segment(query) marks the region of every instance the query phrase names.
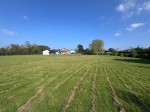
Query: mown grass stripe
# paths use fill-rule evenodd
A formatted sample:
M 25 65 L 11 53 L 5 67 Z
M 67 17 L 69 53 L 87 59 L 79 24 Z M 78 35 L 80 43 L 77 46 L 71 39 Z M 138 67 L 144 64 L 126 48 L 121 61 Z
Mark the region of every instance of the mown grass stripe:
M 86 66 L 84 66 L 82 67 L 72 74 L 67 77 L 61 82 L 56 85 L 51 91 L 52 91 L 52 94 L 54 92 L 60 87 L 68 80 L 72 77 L 74 76 L 72 75 L 74 75 L 84 68 Z
M 81 76 L 79 80 L 74 87 L 73 90 L 72 89 L 69 95 L 66 99 L 66 104 L 63 109 L 63 112 L 66 112 L 68 108 L 70 105 L 70 104 L 73 100 L 76 92 L 81 82 L 83 81 L 87 74 L 90 69 L 90 68 L 89 66 L 86 72 L 85 72 L 83 76 Z
M 92 80 L 91 94 L 91 111 L 89 112 L 96 112 L 96 107 L 95 106 L 96 100 L 95 102 L 96 96 L 95 94 L 96 92 L 95 88 L 96 90 L 96 80 L 98 69 L 98 62 L 94 62 L 96 63 L 95 66 L 95 72 L 93 76 L 93 80 L 92 78 L 93 82 Z
M 117 68 L 112 66 L 109 66 L 111 68 L 111 70 L 113 70 L 114 73 L 122 75 L 122 77 L 126 78 L 128 80 L 128 83 L 129 81 L 132 82 L 134 84 L 134 86 L 138 86 L 138 89 L 139 87 L 143 89 L 143 88 L 148 91 L 147 92 L 150 92 L 149 89 L 147 86 L 143 84 L 143 82 L 139 81 L 139 80 L 135 79 L 134 75 L 131 75 L 130 73 L 126 72 L 126 69 L 125 68 L 123 69 L 123 68 L 117 67 Z M 123 75 L 122 74 L 123 74 Z M 130 77 L 130 78 L 129 78 Z
M 119 76 L 118 76 L 121 81 L 122 81 L 124 85 L 127 89 L 127 91 L 128 91 L 135 96 L 140 103 L 141 104 L 145 107 L 146 111 L 150 111 L 150 107 L 144 103 L 144 102 L 136 92 L 132 90 L 132 87 L 126 84 L 126 82 Z
M 129 82 L 130 78 L 129 80 L 126 76 L 127 75 L 122 73 L 122 74 L 118 71 L 118 67 L 116 71 L 116 68 L 113 68 L 110 66 L 111 69 L 110 70 L 114 72 L 116 76 L 117 76 L 124 86 L 126 90 L 127 91 L 133 96 L 134 96 L 137 101 L 139 102 L 140 108 L 142 107 L 144 111 L 150 111 L 149 109 L 150 109 L 149 107 L 143 100 L 137 92 L 133 91 L 132 87 L 127 84 L 126 82 Z M 126 77 L 127 79 L 127 81 L 124 80 L 123 77 Z
M 116 92 L 111 82 L 107 71 L 105 66 L 103 66 L 104 72 L 105 70 L 106 79 L 109 84 L 110 90 L 111 88 L 111 93 L 113 94 L 114 98 L 113 99 L 113 103 L 119 108 L 119 112 L 125 112 L 125 110 L 123 106 L 119 100 L 118 95 L 117 97 Z
M 146 73 L 148 72 L 146 72 L 140 71 L 143 69 L 139 69 L 139 67 L 129 65 L 122 63 L 120 67 L 119 65 L 118 68 L 125 69 L 126 71 L 127 72 L 131 74 L 134 74 L 134 77 L 137 78 L 139 79 L 137 80 L 148 81 L 149 83 L 150 78 L 146 75 L 150 75 Z M 143 77 L 141 77 L 142 74 Z M 135 75 L 135 73 L 136 73 L 136 74 Z

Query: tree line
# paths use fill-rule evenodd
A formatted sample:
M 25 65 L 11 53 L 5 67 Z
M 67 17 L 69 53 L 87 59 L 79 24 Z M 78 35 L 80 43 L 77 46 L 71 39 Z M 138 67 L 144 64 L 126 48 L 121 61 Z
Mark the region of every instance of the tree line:
M 1 57 L 3 55 L 22 55 L 37 54 L 42 54 L 43 50 L 47 50 L 45 49 L 49 50 L 50 48 L 48 46 L 42 45 L 32 44 L 28 41 L 26 41 L 23 45 L 15 44 L 10 44 L 9 46 L 0 48 L 0 53 Z
M 43 54 L 41 53 L 45 50 L 49 50 L 51 49 L 47 46 L 43 45 L 32 44 L 28 41 L 26 41 L 23 45 L 15 44 L 10 44 L 10 45 L 6 47 L 0 48 L 0 56 L 13 55 L 22 55 L 37 54 Z M 103 54 L 104 49 L 103 51 L 104 42 L 102 40 L 96 39 L 98 40 L 93 40 L 91 44 L 90 43 L 90 47 L 84 50 L 83 46 L 80 44 L 79 44 L 77 49 L 76 50 L 77 53 L 84 54 L 95 54 L 93 55 Z
M 93 40 L 89 46 L 89 48 L 84 49 L 83 45 L 79 44 L 77 45 L 76 52 L 77 53 L 85 55 L 110 55 L 115 56 L 130 57 L 141 58 L 145 58 L 150 59 L 150 47 L 146 48 L 139 47 L 139 46 L 137 47 L 123 50 L 119 50 L 114 48 L 109 48 L 108 50 L 104 50 L 104 42 L 101 40 L 99 39 L 95 39 L 97 40 Z M 3 55 L 20 55 L 37 54 L 43 54 L 41 53 L 45 50 L 49 50 L 51 49 L 47 46 L 43 45 L 32 44 L 28 41 L 25 42 L 25 43 L 21 45 L 17 44 L 10 44 L 10 45 L 6 47 L 0 48 L 0 56 Z
M 139 47 L 132 48 L 132 47 L 128 49 L 123 50 L 113 49 L 115 48 L 110 48 L 106 51 L 105 52 L 106 55 L 114 55 L 126 57 L 129 57 L 142 58 L 150 59 L 150 47 L 146 48 L 144 48 L 137 46 Z
M 126 49 L 124 50 L 120 50 L 113 48 L 109 48 L 108 50 L 104 50 L 103 47 L 104 44 L 103 41 L 99 41 L 98 43 L 100 44 L 95 44 L 95 41 L 97 41 L 97 40 L 93 40 L 92 44 L 89 45 L 89 48 L 84 49 L 83 45 L 79 44 L 77 47 L 77 53 L 79 53 L 85 55 L 90 55 L 99 54 L 108 55 L 115 56 L 128 57 L 143 58 L 150 59 L 150 47 L 146 48 L 138 47 L 140 46 L 133 48 Z M 96 49 L 98 48 L 99 50 L 100 51 L 96 51 Z M 93 47 L 93 46 L 97 46 L 98 47 L 97 48 Z

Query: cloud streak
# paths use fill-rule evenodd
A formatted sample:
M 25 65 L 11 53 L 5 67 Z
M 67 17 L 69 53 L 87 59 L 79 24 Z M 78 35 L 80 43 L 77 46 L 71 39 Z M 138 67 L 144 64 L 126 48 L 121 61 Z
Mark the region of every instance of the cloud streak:
M 1 32 L 6 35 L 11 36 L 15 36 L 17 33 L 13 31 L 5 30 L 7 29 L 1 29 L 0 32 Z
M 131 24 L 127 29 L 126 27 L 126 30 L 130 31 L 134 31 L 133 30 L 143 26 L 146 24 L 144 23 L 135 23 Z
M 115 36 L 118 36 L 116 37 L 121 36 L 121 34 L 117 32 L 116 34 L 115 32 Z
M 26 20 L 30 19 L 26 16 L 24 16 L 22 17 Z
M 116 8 L 116 11 L 120 13 L 122 13 L 122 18 L 124 19 L 132 17 L 133 15 L 137 15 L 143 12 L 150 12 L 150 1 L 143 2 L 136 0 L 123 0 L 123 2 L 119 4 Z

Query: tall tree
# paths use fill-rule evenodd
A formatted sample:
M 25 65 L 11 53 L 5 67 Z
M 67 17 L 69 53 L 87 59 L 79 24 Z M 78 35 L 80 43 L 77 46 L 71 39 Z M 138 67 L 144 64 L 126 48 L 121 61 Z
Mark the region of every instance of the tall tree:
M 103 51 L 104 42 L 102 40 L 96 39 L 95 41 L 94 39 L 90 45 L 90 47 L 92 54 L 96 54 L 96 55 L 100 54 L 104 55 L 103 54 L 104 49 Z
M 77 52 L 82 54 L 84 51 L 83 45 L 79 44 L 77 47 Z
M 91 55 L 91 50 L 87 48 L 84 50 L 84 54 L 87 55 Z
M 27 47 L 28 53 L 29 54 L 31 54 L 32 50 L 31 46 L 32 48 L 32 43 L 31 45 L 29 41 L 26 41 L 25 44 L 26 49 Z
M 111 52 L 111 55 L 116 55 L 117 51 L 113 48 L 109 48 L 108 51 L 109 52 Z

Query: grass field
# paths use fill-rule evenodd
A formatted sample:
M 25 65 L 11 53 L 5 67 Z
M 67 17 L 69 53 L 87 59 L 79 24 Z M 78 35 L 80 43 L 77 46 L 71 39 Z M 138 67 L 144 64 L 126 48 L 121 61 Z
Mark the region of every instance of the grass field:
M 0 57 L 0 112 L 40 112 L 120 112 L 150 112 L 150 60 L 137 59 L 131 58 L 127 58 L 121 59 L 120 57 L 98 56 L 84 56 L 80 55 L 62 56 L 48 56 L 37 55 L 33 56 L 12 56 Z

